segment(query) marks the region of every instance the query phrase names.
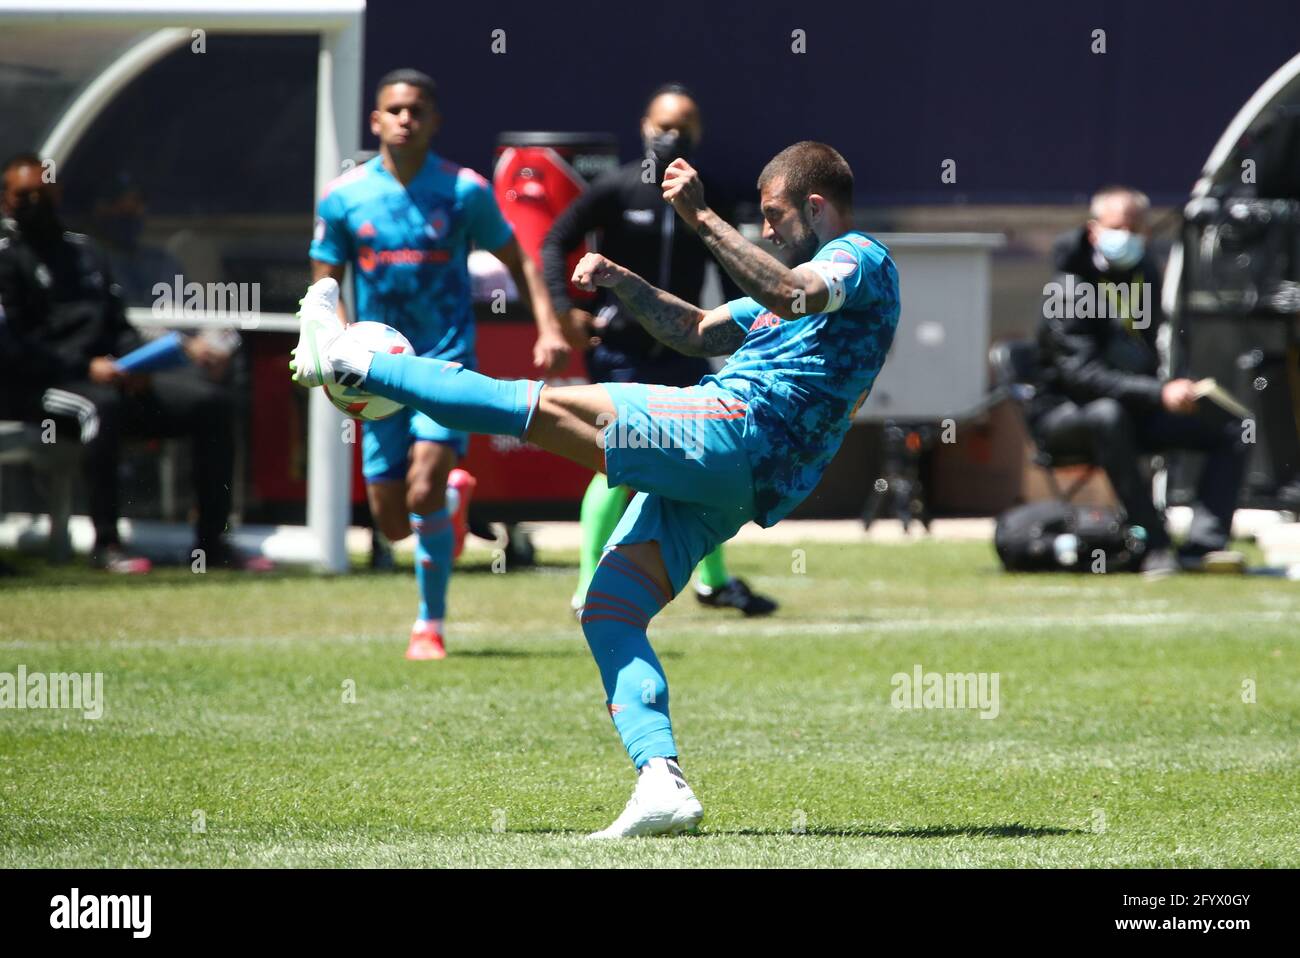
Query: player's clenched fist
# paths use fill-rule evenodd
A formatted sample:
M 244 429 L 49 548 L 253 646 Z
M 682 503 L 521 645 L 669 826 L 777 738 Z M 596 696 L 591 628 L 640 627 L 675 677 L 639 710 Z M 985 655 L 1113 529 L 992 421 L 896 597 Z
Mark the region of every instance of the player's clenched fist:
M 663 199 L 672 204 L 675 210 L 688 225 L 694 227 L 698 214 L 705 208 L 704 191 L 702 182 L 697 171 L 684 159 L 679 158 L 674 160 L 666 167 L 662 183 Z
M 598 287 L 613 287 L 628 273 L 625 269 L 600 254 L 589 252 L 578 262 L 572 277 L 572 282 L 580 289 L 591 291 Z

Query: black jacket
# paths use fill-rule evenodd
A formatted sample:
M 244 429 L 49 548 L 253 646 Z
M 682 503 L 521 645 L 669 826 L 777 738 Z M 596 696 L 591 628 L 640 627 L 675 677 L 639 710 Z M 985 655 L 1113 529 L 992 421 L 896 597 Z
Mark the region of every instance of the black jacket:
M 127 322 L 124 304 L 109 272 L 106 256 L 87 236 L 67 231 L 49 250 L 38 250 L 15 231 L 0 237 L 0 368 L 22 370 L 19 382 L 30 388 L 86 379 L 91 358 L 104 355 L 121 356 L 142 344 L 142 336 Z
M 1161 386 L 1156 336 L 1165 319 L 1160 309 L 1161 272 L 1148 251 L 1136 267 L 1126 271 L 1099 270 L 1084 227 L 1060 236 L 1054 246 L 1054 261 L 1059 272 L 1046 290 L 1038 330 L 1040 381 L 1029 411 L 1031 423 L 1062 402 L 1071 401 L 1081 405 L 1103 397 L 1114 398 L 1135 412 L 1152 411 L 1161 406 Z M 1124 284 L 1130 292 L 1128 316 L 1124 315 L 1123 300 L 1111 301 L 1103 284 Z M 1132 317 L 1138 308 L 1130 296 L 1133 284 L 1145 284 L 1144 316 Z M 1108 316 L 1099 315 L 1102 303 Z
M 691 303 L 698 303 L 711 254 L 695 233 L 678 219 L 670 204 L 664 202 L 659 182 L 642 182 L 642 162 L 638 159 L 600 176 L 561 214 L 548 233 L 542 247 L 543 273 L 556 310 L 564 314 L 572 305 L 568 289 L 568 256 L 589 232 L 600 230 L 599 252 L 636 273 L 650 283 Z M 604 343 L 634 358 L 653 356 L 666 349 L 621 308 L 618 298 L 604 289 L 593 308 L 613 307 L 602 337 Z M 706 183 L 706 196 L 711 208 L 730 221 L 731 204 Z M 743 294 L 723 271 L 724 294 L 731 299 Z

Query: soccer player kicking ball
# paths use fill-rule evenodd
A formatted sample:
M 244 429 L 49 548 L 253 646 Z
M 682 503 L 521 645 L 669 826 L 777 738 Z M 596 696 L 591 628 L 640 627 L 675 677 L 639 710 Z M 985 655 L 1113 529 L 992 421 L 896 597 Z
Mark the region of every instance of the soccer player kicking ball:
M 684 832 L 697 826 L 704 812 L 682 773 L 669 715 L 668 682 L 646 635 L 650 619 L 686 585 L 697 562 L 751 520 L 766 528 L 778 522 L 812 491 L 882 367 L 899 321 L 900 302 L 896 270 L 886 248 L 851 225 L 852 173 L 844 159 L 827 144 L 801 141 L 773 157 L 758 179 L 765 235 L 803 264 L 790 268 L 742 237 L 707 207 L 700 178 L 685 160 L 673 160 L 662 182 L 663 196 L 748 295 L 707 312 L 672 296 L 597 253 L 583 257 L 573 275 L 577 286 L 609 288 L 654 336 L 687 355 L 731 355 L 723 368 L 691 388 L 659 387 L 628 383 L 543 388 L 542 382 L 491 380 L 451 361 L 368 352 L 332 320 L 338 286 L 328 278 L 312 286 L 303 302 L 303 331 L 296 353 L 296 379 L 309 387 L 331 381 L 366 389 L 420 411 L 449 429 L 516 436 L 606 474 L 611 484 L 627 484 L 638 491 L 611 537 L 596 571 L 580 620 L 601 675 L 611 717 L 640 776 L 631 799 L 613 824 L 591 837 L 612 838 Z
M 357 319 L 382 322 L 405 334 L 419 355 L 474 365 L 475 337 L 467 259 L 471 242 L 491 252 L 506 265 L 539 327 L 533 362 L 545 375 L 560 372 L 570 355 L 539 271 L 521 251 L 485 180 L 473 171 L 442 158 L 429 149 L 441 122 L 433 80 L 419 71 L 402 68 L 381 78 L 369 124 L 380 142 L 380 155 L 332 180 L 319 204 L 316 231 L 310 249 L 314 279 L 342 279 L 347 262 L 355 264 Z M 451 424 L 436 422 L 414 408 L 363 425 L 363 470 L 377 530 L 394 542 L 414 532 L 419 608 L 406 653 L 408 660 L 443 659 L 446 597 L 453 560 L 463 546 L 469 500 L 476 483 L 466 470 L 454 468 L 467 451 L 468 437 Z M 348 318 L 340 308 L 335 325 Z

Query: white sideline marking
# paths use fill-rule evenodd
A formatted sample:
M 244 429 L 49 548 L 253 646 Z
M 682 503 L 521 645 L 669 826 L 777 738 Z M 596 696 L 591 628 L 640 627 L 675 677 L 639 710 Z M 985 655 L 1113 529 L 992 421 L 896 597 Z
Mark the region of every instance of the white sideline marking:
M 1283 611 L 1250 611 L 1217 613 L 1208 623 L 1205 614 L 1185 612 L 1112 613 L 1090 616 L 987 616 L 976 619 L 956 618 L 894 619 L 864 622 L 828 621 L 783 621 L 778 618 L 759 623 L 742 619 L 712 624 L 658 621 L 650 626 L 653 638 L 687 638 L 696 634 L 729 636 L 848 635 L 880 633 L 969 632 L 1030 628 L 1039 632 L 1101 628 L 1186 625 L 1201 628 L 1218 625 L 1294 621 L 1300 610 L 1294 608 Z M 277 635 L 257 637 L 187 637 L 148 639 L 110 639 L 88 640 L 77 645 L 110 649 L 219 647 L 237 645 L 286 644 L 315 641 L 314 637 Z M 358 644 L 401 644 L 406 638 L 404 631 L 389 633 L 322 637 L 322 642 Z M 457 621 L 449 635 L 499 635 L 499 626 L 487 621 Z M 581 634 L 575 622 L 571 630 L 542 632 L 525 636 L 525 641 L 581 640 Z M 50 640 L 0 639 L 0 648 L 53 648 Z

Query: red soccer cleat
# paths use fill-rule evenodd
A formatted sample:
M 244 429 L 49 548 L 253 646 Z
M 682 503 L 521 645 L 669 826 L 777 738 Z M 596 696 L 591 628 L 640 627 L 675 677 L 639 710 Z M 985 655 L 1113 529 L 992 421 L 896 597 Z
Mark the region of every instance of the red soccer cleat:
M 457 491 L 459 498 L 457 509 L 453 516 L 453 531 L 454 537 L 453 558 L 457 558 L 461 555 L 468 530 L 467 518 L 470 501 L 478 481 L 464 469 L 456 468 L 449 473 L 447 485 Z
M 417 620 L 412 629 L 410 641 L 405 656 L 407 660 L 443 660 L 447 655 L 441 634 L 437 630 L 431 621 Z

